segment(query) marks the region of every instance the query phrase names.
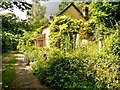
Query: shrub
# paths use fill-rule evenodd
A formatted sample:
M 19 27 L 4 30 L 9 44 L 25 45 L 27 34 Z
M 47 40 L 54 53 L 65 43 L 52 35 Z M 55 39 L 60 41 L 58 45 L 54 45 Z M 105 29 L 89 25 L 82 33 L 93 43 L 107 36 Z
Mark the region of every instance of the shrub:
M 113 34 L 107 38 L 103 41 L 103 46 L 101 52 L 98 53 L 98 43 L 89 41 L 86 45 L 80 45 L 78 49 L 72 50 L 71 49 L 68 51 L 67 52 L 60 49 L 54 49 L 38 48 L 34 48 L 31 50 L 30 51 L 28 55 L 34 63 L 33 70 L 34 72 L 42 82 L 46 84 L 51 87 L 66 88 L 75 88 L 94 89 L 118 89 L 120 88 L 118 79 L 119 73 L 118 71 L 119 67 L 119 59 L 120 61 L 119 52 L 120 54 L 119 45 L 119 39 L 117 35 L 115 34 L 114 36 Z
M 115 33 L 113 34 L 112 34 L 106 38 L 105 39 L 103 42 L 103 47 L 101 52 L 99 53 L 95 52 L 97 53 L 92 52 L 95 50 L 89 48 L 93 46 L 90 46 L 88 47 L 87 52 L 89 52 L 89 54 L 87 55 L 90 55 L 86 58 L 87 64 L 86 63 L 87 68 L 86 66 L 86 71 L 88 75 L 90 74 L 94 74 L 96 83 L 95 84 L 97 88 L 103 88 L 114 89 L 118 89 L 120 88 L 118 79 L 119 75 L 118 72 L 119 74 L 119 65 L 120 61 L 119 63 L 120 57 L 119 58 L 120 49 L 119 51 L 120 47 L 119 49 L 120 44 L 119 43 L 119 39 L 117 35 L 119 33 Z M 91 53 L 88 51 L 92 51 Z
M 3 33 L 2 31 L 2 53 L 5 53 L 9 51 L 16 50 L 17 48 L 19 37 L 19 35 L 15 35 L 4 31 Z
M 41 78 L 41 80 L 49 86 L 53 87 L 64 88 L 94 88 L 94 82 L 95 84 L 94 77 L 92 76 L 87 76 L 85 70 L 85 59 L 81 57 L 77 57 L 75 54 L 75 52 L 71 52 L 73 53 L 66 53 L 58 55 L 54 58 L 48 62 L 49 65 L 42 74 L 40 78 Z

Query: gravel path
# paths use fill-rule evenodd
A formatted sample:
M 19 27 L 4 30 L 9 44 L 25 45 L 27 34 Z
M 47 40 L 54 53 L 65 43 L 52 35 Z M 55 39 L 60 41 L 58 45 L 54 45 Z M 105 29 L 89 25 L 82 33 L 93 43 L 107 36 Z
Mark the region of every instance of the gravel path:
M 37 78 L 37 77 L 34 76 L 31 71 L 30 66 L 26 66 L 27 63 L 26 63 L 24 59 L 24 55 L 25 54 L 22 53 L 18 54 L 18 59 L 17 57 L 18 61 L 14 66 L 14 67 L 16 71 L 16 78 L 13 83 L 10 90 L 53 90 L 51 89 L 50 89 L 45 86 L 41 85 L 41 84 Z

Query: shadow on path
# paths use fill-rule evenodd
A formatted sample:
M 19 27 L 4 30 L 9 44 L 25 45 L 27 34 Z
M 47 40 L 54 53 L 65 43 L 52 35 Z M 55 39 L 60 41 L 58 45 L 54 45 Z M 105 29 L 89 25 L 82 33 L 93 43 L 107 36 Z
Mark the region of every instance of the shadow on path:
M 10 89 L 11 90 L 52 90 L 54 89 L 50 89 L 45 86 L 41 85 L 41 84 L 37 78 L 37 77 L 34 76 L 31 71 L 30 66 L 26 66 L 27 62 L 26 63 L 24 59 L 24 55 L 25 54 L 22 53 L 18 54 L 18 58 L 17 56 L 18 61 L 17 62 L 14 66 L 14 67 L 16 71 L 16 78 L 13 83 Z

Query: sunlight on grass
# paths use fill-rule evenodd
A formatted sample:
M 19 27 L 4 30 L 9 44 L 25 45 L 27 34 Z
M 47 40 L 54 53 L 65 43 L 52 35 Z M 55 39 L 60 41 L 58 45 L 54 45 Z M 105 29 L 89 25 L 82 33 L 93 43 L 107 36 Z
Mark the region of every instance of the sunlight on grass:
M 6 63 L 9 64 L 15 64 L 17 61 L 18 60 L 14 57 L 10 58 L 10 60 Z
M 18 54 L 15 54 L 12 56 L 17 57 L 18 57 Z
M 15 69 L 13 67 L 9 66 L 7 66 L 6 69 L 5 73 L 4 71 L 2 77 L 2 81 L 3 83 L 2 84 L 4 88 L 6 88 L 10 87 L 10 86 L 13 82 L 14 79 L 16 75 Z
M 2 87 L 5 89 L 9 89 L 14 80 L 16 76 L 16 72 L 12 64 L 15 64 L 17 62 L 17 58 L 16 60 L 15 56 L 11 57 L 10 60 L 5 64 L 7 65 L 4 72 L 3 71 L 2 78 Z

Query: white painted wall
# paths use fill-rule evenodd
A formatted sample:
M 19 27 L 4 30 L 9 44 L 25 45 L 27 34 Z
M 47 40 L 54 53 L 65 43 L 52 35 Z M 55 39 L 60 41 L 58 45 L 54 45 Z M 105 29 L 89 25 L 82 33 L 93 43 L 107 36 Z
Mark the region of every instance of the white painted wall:
M 47 28 L 45 28 L 42 32 L 42 34 L 46 34 L 46 46 L 49 47 L 51 47 L 49 45 L 49 41 L 50 29 L 48 26 Z

